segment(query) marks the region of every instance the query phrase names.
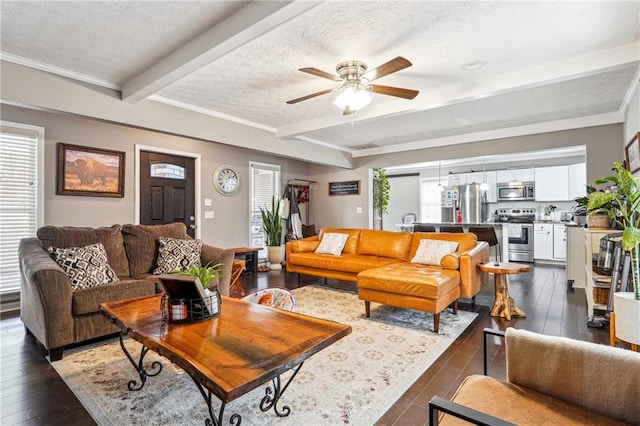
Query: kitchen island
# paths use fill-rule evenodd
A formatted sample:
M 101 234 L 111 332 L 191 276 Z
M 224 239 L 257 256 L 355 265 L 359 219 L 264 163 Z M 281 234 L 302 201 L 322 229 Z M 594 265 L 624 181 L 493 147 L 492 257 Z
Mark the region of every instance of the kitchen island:
M 476 227 L 480 227 L 484 226 L 489 227 L 493 227 L 496 233 L 496 237 L 500 243 L 500 248 L 502 252 L 502 259 L 506 262 L 509 257 L 508 254 L 508 228 L 507 230 L 508 223 L 502 222 L 477 222 L 467 223 L 445 222 L 420 222 L 421 225 L 430 225 L 435 227 L 438 232 L 441 226 L 461 226 L 465 232 L 468 232 L 468 228 L 471 226 Z M 495 252 L 492 248 L 489 255 L 495 257 Z

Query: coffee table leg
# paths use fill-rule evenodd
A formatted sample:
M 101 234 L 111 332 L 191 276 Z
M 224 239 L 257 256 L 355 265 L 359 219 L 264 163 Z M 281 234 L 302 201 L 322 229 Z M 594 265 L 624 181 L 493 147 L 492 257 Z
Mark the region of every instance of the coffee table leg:
M 205 388 L 193 377 L 191 377 L 194 381 L 198 389 L 204 398 L 208 408 L 210 418 L 205 419 L 205 426 L 221 426 L 226 405 L 227 404 L 221 401 L 221 406 L 219 412 L 217 416 L 215 415 L 213 406 L 212 401 L 212 395 L 211 391 Z M 241 416 L 236 413 L 230 417 L 229 422 L 232 425 L 240 425 L 242 420 Z
M 153 372 L 149 372 L 144 369 L 143 360 L 149 349 L 143 345 L 140 354 L 139 360 L 137 363 L 124 345 L 124 332 L 120 332 L 120 345 L 123 351 L 131 363 L 138 372 L 141 382 L 139 386 L 137 386 L 137 381 L 133 380 L 129 381 L 127 386 L 130 391 L 136 391 L 142 389 L 142 388 L 146 382 L 147 377 L 152 377 L 158 375 L 162 370 L 162 365 L 158 360 L 151 363 L 152 370 L 157 370 Z
M 302 367 L 303 363 L 302 363 L 292 371 L 294 372 L 285 385 L 281 388 L 281 381 L 280 376 L 278 376 L 272 380 L 273 387 L 273 391 L 270 385 L 265 390 L 266 395 L 263 398 L 260 403 L 260 408 L 263 412 L 267 411 L 273 407 L 277 416 L 282 417 L 287 417 L 290 413 L 290 408 L 287 406 L 283 406 L 281 411 L 277 406 L 278 401 L 289 385 Z

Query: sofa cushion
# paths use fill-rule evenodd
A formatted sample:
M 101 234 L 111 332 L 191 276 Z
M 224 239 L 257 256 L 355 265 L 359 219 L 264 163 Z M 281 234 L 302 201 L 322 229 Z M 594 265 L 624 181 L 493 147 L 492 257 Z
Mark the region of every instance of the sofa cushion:
M 192 240 L 178 239 L 163 237 L 159 237 L 158 241 L 159 245 L 157 261 L 157 266 L 154 270 L 154 274 L 158 275 L 168 273 L 174 271 L 184 271 L 192 267 L 201 267 L 201 262 L 202 240 Z
M 130 276 L 129 266 L 120 225 L 114 225 L 110 227 L 93 228 L 81 227 L 69 227 L 43 226 L 37 230 L 37 235 L 45 249 L 52 247 L 58 248 L 81 247 L 97 243 L 102 243 L 106 252 L 109 264 L 119 277 Z
M 624 424 L 590 411 L 584 408 L 526 388 L 509 383 L 503 382 L 490 377 L 479 375 L 471 375 L 464 380 L 452 398 L 454 402 L 519 425 L 538 425 L 542 424 L 565 425 L 615 425 Z M 444 415 L 438 424 L 442 426 L 459 425 L 468 425 L 468 423 L 448 415 Z
M 392 258 L 342 253 L 338 256 L 327 254 L 320 254 L 305 252 L 307 253 L 291 253 L 288 262 L 291 262 L 298 266 L 351 273 L 356 274 L 364 270 L 399 262 L 400 260 Z
M 118 281 L 118 277 L 108 263 L 107 256 L 102 243 L 97 243 L 82 247 L 78 247 L 58 248 L 50 247 L 49 252 L 67 275 L 74 291 L 86 288 L 89 288 L 113 282 Z
M 156 266 L 156 256 L 159 245 L 158 238 L 162 236 L 179 239 L 191 239 L 186 232 L 186 227 L 183 223 L 177 222 L 175 223 L 160 225 L 136 225 L 128 224 L 122 226 L 122 233 L 127 256 L 129 260 L 130 275 L 134 277 L 152 272 Z
M 156 293 L 156 285 L 154 281 L 150 280 L 137 280 L 129 278 L 125 278 L 117 282 L 80 290 L 73 293 L 72 302 L 72 310 L 75 315 L 89 314 L 99 311 L 99 307 L 101 303 L 152 295 Z
M 362 288 L 398 294 L 404 294 L 431 299 L 439 299 L 460 285 L 460 275 L 458 271 L 444 269 L 437 267 L 402 262 L 378 268 L 370 269 L 358 273 L 357 281 L 358 289 Z
M 360 229 L 346 228 L 322 228 L 317 238 L 321 241 L 325 233 L 340 233 L 349 235 L 344 247 L 342 253 L 351 254 L 356 253 L 360 234 Z
M 358 254 L 370 255 L 394 258 L 404 260 L 408 260 L 409 251 L 412 238 L 411 233 L 361 229 L 357 250 Z
M 459 243 L 457 250 L 458 253 L 468 251 L 476 246 L 477 238 L 475 234 L 471 233 L 429 233 L 417 232 L 409 235 L 412 235 L 409 254 L 409 259 L 414 257 L 420 242 L 423 239 L 440 240 L 451 241 Z
M 317 240 L 311 240 L 303 239 L 301 240 L 292 241 L 287 243 L 287 247 L 290 247 L 291 252 L 312 252 L 316 250 L 320 243 L 320 241 L 316 239 Z M 344 246 L 343 249 L 344 252 Z
M 340 255 L 342 252 L 349 235 L 340 233 L 324 233 L 321 241 L 318 247 L 316 248 L 315 253 L 321 254 L 325 254 Z
M 420 242 L 415 254 L 411 260 L 411 263 L 416 263 L 437 266 L 442 266 L 441 260 L 447 255 L 456 251 L 459 244 L 457 242 L 440 240 L 422 239 Z

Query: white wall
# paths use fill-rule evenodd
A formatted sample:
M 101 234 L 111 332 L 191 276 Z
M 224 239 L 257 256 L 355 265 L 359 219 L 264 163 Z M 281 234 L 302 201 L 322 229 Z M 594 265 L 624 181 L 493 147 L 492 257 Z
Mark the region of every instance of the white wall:
M 640 85 L 637 85 L 635 93 L 632 98 L 626 113 L 624 127 L 623 147 L 629 143 L 633 137 L 638 135 L 640 132 Z M 636 177 L 640 177 L 640 170 L 633 175 Z
M 415 213 L 419 220 L 419 182 L 420 176 L 416 174 L 415 176 L 398 176 L 388 175 L 388 179 L 390 184 L 390 192 L 388 212 L 383 215 L 383 230 L 398 231 L 400 228 L 394 225 L 402 223 L 401 219 L 403 214 L 408 213 Z

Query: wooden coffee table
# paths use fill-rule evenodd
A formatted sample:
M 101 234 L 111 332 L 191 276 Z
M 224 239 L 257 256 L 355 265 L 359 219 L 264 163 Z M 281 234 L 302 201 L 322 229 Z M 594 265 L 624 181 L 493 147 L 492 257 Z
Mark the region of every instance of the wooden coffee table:
M 521 272 L 527 272 L 531 270 L 531 266 L 517 263 L 497 262 L 491 262 L 478 265 L 481 271 L 495 274 L 495 302 L 489 315 L 502 317 L 508 320 L 513 316 L 522 317 L 526 317 L 526 313 L 516 306 L 514 301 L 509 293 L 507 275 L 512 274 L 517 274 Z
M 290 413 L 290 407 L 277 407 L 279 400 L 307 358 L 334 343 L 351 332 L 351 326 L 237 300 L 223 296 L 220 315 L 204 321 L 180 324 L 163 322 L 161 310 L 161 295 L 102 303 L 100 310 L 108 319 L 121 328 L 120 344 L 125 354 L 139 373 L 140 383 L 132 379 L 128 384 L 129 390 L 140 390 L 148 378 L 161 373 L 162 365 L 156 360 L 147 371 L 144 365 L 144 357 L 149 350 L 156 352 L 177 365 L 190 375 L 207 403 L 210 417 L 206 424 L 221 425 L 226 404 L 271 380 L 260 403 L 260 409 L 265 412 L 273 408 L 277 416 L 284 417 Z M 124 334 L 143 344 L 138 361 L 129 353 L 123 343 Z M 212 402 L 212 394 L 222 401 L 217 416 Z M 280 375 L 292 369 L 293 374 L 286 383 L 281 383 Z M 241 417 L 236 413 L 229 418 L 231 424 L 241 424 Z

